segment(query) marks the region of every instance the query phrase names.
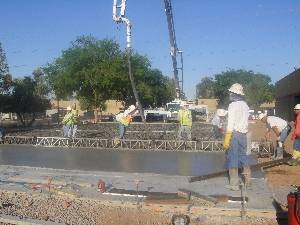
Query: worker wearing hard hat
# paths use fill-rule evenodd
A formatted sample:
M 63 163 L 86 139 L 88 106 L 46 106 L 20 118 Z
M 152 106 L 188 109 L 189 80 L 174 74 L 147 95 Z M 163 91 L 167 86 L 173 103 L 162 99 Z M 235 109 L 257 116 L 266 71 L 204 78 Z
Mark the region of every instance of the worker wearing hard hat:
M 184 139 L 184 135 L 186 135 L 187 140 L 191 140 L 191 136 L 192 118 L 191 112 L 188 108 L 189 105 L 187 103 L 183 103 L 182 105 L 181 103 L 181 107 L 178 113 L 179 130 L 178 133 L 177 137 L 179 140 L 183 140 Z
M 63 126 L 62 130 L 63 128 L 63 136 L 65 137 L 69 137 L 67 138 L 71 137 L 71 134 L 73 122 L 72 116 L 73 118 L 72 110 L 71 106 L 69 106 L 66 108 L 67 112 L 62 121 Z
M 284 120 L 278 117 L 274 116 L 267 116 L 267 113 L 262 113 L 258 115 L 259 120 L 267 124 L 267 131 L 265 135 L 266 139 L 269 140 L 270 138 L 270 134 L 271 130 L 273 130 L 277 137 L 277 145 L 275 153 L 274 151 L 273 159 L 282 159 L 283 157 L 284 143 L 289 134 L 291 130 L 291 126 Z
M 77 132 L 78 126 L 78 110 L 76 108 L 76 104 L 74 104 L 71 111 L 72 115 L 72 120 L 71 135 L 72 138 L 75 138 Z
M 116 115 L 116 119 L 119 123 L 119 139 L 123 139 L 125 135 L 126 131 L 126 127 L 131 123 L 134 115 L 138 112 L 135 106 L 134 105 L 130 105 L 125 111 Z
M 295 129 L 293 133 L 292 134 L 292 140 L 294 141 L 293 148 L 293 155 L 292 160 L 291 160 L 287 163 L 290 165 L 299 165 L 300 163 L 300 104 L 296 104 L 294 108 L 294 112 L 296 117 L 295 120 Z
M 215 138 L 218 139 L 223 138 L 223 130 L 225 122 L 225 118 L 227 114 L 227 111 L 223 109 L 217 109 L 217 110 L 212 120 L 211 119 L 211 123 L 213 126 L 213 130 Z
M 229 185 L 224 186 L 227 188 L 235 191 L 239 190 L 239 180 L 238 169 L 241 168 L 243 169 L 244 181 L 243 179 L 245 185 L 248 186 L 250 185 L 251 172 L 247 155 L 246 156 L 247 146 L 248 118 L 249 118 L 249 108 L 247 104 L 244 99 L 244 92 L 242 84 L 235 83 L 228 89 L 229 93 L 229 97 L 231 102 L 228 108 L 228 120 L 225 137 L 223 143 L 223 148 L 227 150 L 226 155 L 226 166 L 228 170 L 229 178 Z

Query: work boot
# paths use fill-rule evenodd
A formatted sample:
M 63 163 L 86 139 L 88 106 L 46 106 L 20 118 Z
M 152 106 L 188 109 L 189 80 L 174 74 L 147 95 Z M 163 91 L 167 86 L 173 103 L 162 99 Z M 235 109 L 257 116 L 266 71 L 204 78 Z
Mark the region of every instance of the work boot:
M 243 167 L 243 174 L 242 172 L 243 176 L 243 179 L 245 187 L 248 188 L 251 186 L 251 170 L 249 166 L 245 167 Z
M 230 169 L 229 170 L 229 185 L 226 185 L 225 188 L 235 191 L 241 190 L 239 188 L 239 184 L 238 169 L 236 168 L 232 168 Z
M 290 166 L 295 166 L 300 164 L 300 160 L 298 159 L 291 158 L 291 159 L 287 161 L 287 164 Z
M 276 153 L 277 153 L 275 158 L 276 160 L 281 159 L 283 159 L 283 148 L 281 147 L 277 147 L 276 149 Z
M 118 146 L 120 143 L 121 142 L 120 139 L 115 138 L 114 140 L 113 138 L 113 143 L 114 147 Z

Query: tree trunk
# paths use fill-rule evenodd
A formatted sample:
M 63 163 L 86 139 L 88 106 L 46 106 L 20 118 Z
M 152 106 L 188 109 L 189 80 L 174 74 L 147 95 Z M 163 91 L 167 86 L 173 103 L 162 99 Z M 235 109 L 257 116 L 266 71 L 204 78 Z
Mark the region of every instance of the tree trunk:
M 57 97 L 57 124 L 60 125 L 59 114 L 59 100 Z
M 97 123 L 98 121 L 98 108 L 94 109 L 94 123 Z

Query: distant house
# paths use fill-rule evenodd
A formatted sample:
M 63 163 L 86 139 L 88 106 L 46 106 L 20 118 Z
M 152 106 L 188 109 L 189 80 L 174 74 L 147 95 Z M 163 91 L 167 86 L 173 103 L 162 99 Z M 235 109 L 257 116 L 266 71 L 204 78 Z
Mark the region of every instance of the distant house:
M 285 119 L 290 121 L 294 119 L 294 115 L 293 108 L 296 104 L 300 103 L 300 69 L 296 69 L 296 70 L 277 82 L 276 81 L 275 88 L 275 92 L 276 102 L 275 104 L 276 114 Z
M 114 100 L 109 100 L 107 101 L 106 102 L 106 110 L 102 112 L 102 116 L 107 116 L 118 113 L 122 107 L 123 107 L 122 102 Z M 84 116 L 87 113 L 87 114 L 91 114 L 93 117 L 93 112 L 86 112 L 88 111 L 86 110 L 82 110 L 80 106 L 80 104 L 78 100 L 73 100 L 69 101 L 59 101 L 59 107 L 62 113 L 64 114 L 65 111 L 68 106 L 73 106 L 75 103 L 77 108 L 80 116 Z M 57 113 L 57 104 L 58 104 L 56 100 L 51 100 L 51 109 L 49 110 L 47 110 L 46 114 L 53 114 Z M 100 116 L 100 111 L 99 114 Z
M 209 112 L 215 112 L 217 109 L 218 103 L 218 99 L 197 99 L 196 101 L 196 105 L 207 105 L 208 107 Z
M 261 112 L 268 112 L 268 115 L 274 115 L 276 114 L 275 105 L 275 101 L 268 103 L 264 103 L 259 106 L 261 107 L 259 107 Z

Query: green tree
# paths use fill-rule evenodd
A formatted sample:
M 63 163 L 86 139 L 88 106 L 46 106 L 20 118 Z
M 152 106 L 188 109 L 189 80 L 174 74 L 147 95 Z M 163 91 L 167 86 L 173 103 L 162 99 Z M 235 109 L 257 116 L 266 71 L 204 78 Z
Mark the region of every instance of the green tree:
M 97 117 L 98 111 L 102 110 L 106 100 L 110 99 L 111 96 L 116 93 L 117 82 L 123 81 L 119 78 L 123 68 L 122 63 L 120 63 L 122 56 L 118 46 L 114 41 L 105 39 L 100 41 L 90 36 L 83 36 L 78 38 L 73 42 L 71 47 L 63 52 L 62 56 L 56 61 L 56 64 L 60 70 L 58 74 L 59 82 L 56 78 L 52 83 L 55 83 L 64 81 L 64 85 L 67 87 L 68 93 L 66 94 L 75 94 L 80 101 L 85 103 L 81 106 L 86 108 L 88 110 L 94 110 Z
M 38 113 L 43 113 L 46 109 L 50 107 L 50 103 L 48 99 L 42 97 L 36 94 L 38 89 L 36 89 L 37 85 L 35 80 L 30 77 L 26 77 L 22 79 L 15 79 L 14 81 L 12 95 L 7 96 L 7 99 L 10 99 L 10 103 L 6 109 L 9 112 L 15 112 L 17 115 L 21 123 L 25 126 L 31 126 L 35 120 Z
M 212 77 L 205 77 L 201 79 L 200 84 L 199 82 L 196 86 L 196 97 L 199 98 L 215 98 L 214 85 L 214 81 Z
M 6 57 L 6 55 L 2 47 L 1 41 L 0 43 L 0 93 L 2 93 L 8 91 L 10 87 L 11 83 L 9 82 L 11 79 L 11 75 L 9 73 L 9 69 Z
M 44 74 L 41 68 L 36 68 L 32 73 L 36 85 L 35 88 L 35 93 L 36 95 L 41 97 L 42 98 L 46 98 L 49 93 L 49 89 L 46 82 Z
M 271 78 L 269 76 L 258 73 L 254 73 L 253 71 L 237 70 L 229 70 L 220 74 L 216 74 L 215 77 L 214 88 L 216 97 L 219 99 L 219 105 L 223 106 L 228 105 L 229 101 L 228 96 L 228 88 L 234 83 L 239 83 L 243 85 L 245 91 L 246 99 L 250 106 L 256 109 L 260 106 L 259 105 L 265 102 L 270 102 L 274 100 L 274 86 L 271 82 Z
M 47 77 L 49 85 L 53 90 L 56 96 L 61 98 L 73 95 L 82 103 L 81 107 L 88 110 L 94 110 L 96 115 L 104 109 L 106 100 L 113 99 L 122 101 L 126 104 L 135 104 L 135 100 L 128 75 L 128 67 L 126 53 L 121 51 L 119 46 L 115 41 L 107 39 L 99 40 L 90 36 L 81 36 L 71 43 L 71 47 L 63 51 L 61 56 L 53 63 L 48 65 L 43 69 Z M 131 57 L 132 65 L 132 70 L 134 75 L 137 88 L 142 97 L 142 105 L 162 104 L 169 99 L 169 82 L 158 70 L 153 70 L 147 58 L 136 53 Z M 61 93 L 61 89 L 65 90 Z

